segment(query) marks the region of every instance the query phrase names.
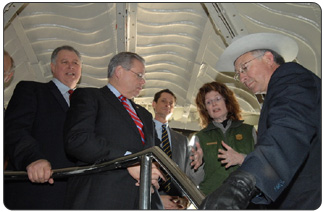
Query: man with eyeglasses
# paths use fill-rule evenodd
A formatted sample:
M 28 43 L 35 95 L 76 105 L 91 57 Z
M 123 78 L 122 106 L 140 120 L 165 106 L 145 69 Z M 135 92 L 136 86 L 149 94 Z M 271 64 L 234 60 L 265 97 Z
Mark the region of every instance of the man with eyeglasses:
M 271 209 L 302 209 L 313 210 L 318 208 L 321 204 L 321 80 L 313 73 L 297 63 L 284 61 L 292 61 L 297 56 L 298 50 L 297 43 L 289 37 L 272 33 L 256 33 L 237 38 L 227 48 L 221 56 L 216 65 L 217 70 L 222 71 L 235 70 L 235 78 L 245 85 L 254 93 L 266 94 L 259 120 L 257 144 L 254 151 L 248 154 L 240 168 L 235 171 L 223 182 L 222 186 L 207 197 L 201 205 L 199 209 L 244 209 L 250 201 L 256 204 L 262 204 Z
M 106 161 L 110 161 L 133 153 L 136 153 L 159 144 L 155 131 L 152 114 L 144 108 L 136 104 L 131 100 L 135 97 L 138 96 L 145 83 L 145 62 L 143 58 L 136 53 L 128 52 L 121 52 L 114 56 L 109 63 L 108 68 L 108 75 L 109 81 L 108 85 L 101 88 L 79 88 L 73 94 L 71 100 L 71 106 L 66 119 L 65 126 L 65 149 L 67 154 L 71 157 L 75 159 L 78 166 L 89 165 Z M 86 209 L 90 210 L 99 209 L 139 209 L 139 196 L 140 166 L 137 165 L 96 174 L 72 177 L 69 181 L 67 192 L 66 206 L 70 209 Z M 152 172 L 152 209 L 156 209 L 163 208 L 158 192 L 159 185 L 158 181 L 159 177 L 165 179 L 159 169 L 153 163 Z

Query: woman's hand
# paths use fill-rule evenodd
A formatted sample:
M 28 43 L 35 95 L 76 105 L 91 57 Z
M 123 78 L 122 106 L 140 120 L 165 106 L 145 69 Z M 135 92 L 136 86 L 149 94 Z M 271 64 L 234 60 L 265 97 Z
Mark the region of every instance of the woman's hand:
M 246 156 L 242 154 L 237 152 L 234 150 L 223 141 L 222 142 L 222 146 L 227 150 L 219 149 L 218 152 L 219 152 L 218 157 L 219 159 L 220 157 L 221 161 L 222 164 L 226 164 L 225 167 L 225 168 L 229 168 L 230 166 L 241 165 L 243 162 L 245 157 Z
M 191 148 L 192 155 L 190 156 L 190 160 L 192 160 L 192 161 L 190 165 L 193 166 L 194 170 L 196 170 L 202 165 L 203 161 L 203 151 L 201 147 L 199 142 L 196 142 L 196 144 L 197 150 L 194 149 L 196 148 Z

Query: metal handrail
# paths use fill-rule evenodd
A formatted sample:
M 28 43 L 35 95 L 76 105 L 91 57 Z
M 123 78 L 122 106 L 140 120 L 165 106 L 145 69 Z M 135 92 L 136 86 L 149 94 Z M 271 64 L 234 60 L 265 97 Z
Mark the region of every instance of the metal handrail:
M 155 146 L 136 153 L 118 158 L 111 161 L 95 164 L 88 166 L 73 167 L 58 169 L 53 169 L 52 179 L 71 177 L 72 176 L 93 174 L 121 168 L 126 168 L 133 165 L 141 164 L 140 183 L 140 209 L 150 209 L 151 195 L 150 189 L 151 183 L 151 174 L 152 160 L 156 161 L 160 166 L 173 180 L 196 208 L 201 204 L 205 196 L 178 166 L 172 159 L 170 159 L 159 147 Z M 28 180 L 27 172 L 23 171 L 4 171 L 4 180 Z

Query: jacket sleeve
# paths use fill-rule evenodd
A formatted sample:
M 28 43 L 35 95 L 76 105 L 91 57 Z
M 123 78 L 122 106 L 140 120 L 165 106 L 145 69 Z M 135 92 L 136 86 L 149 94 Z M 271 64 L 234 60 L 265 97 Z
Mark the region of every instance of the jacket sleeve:
M 35 137 L 33 137 L 32 133 L 37 111 L 37 105 L 36 84 L 29 82 L 21 81 L 23 82 L 18 83 L 14 91 L 13 95 L 5 112 L 4 125 L 4 142 L 5 154 L 9 156 L 9 160 L 16 170 L 26 170 L 26 168 L 30 163 L 39 159 L 45 158 L 40 149 L 38 142 Z
M 96 98 L 96 92 L 92 92 L 96 89 L 86 89 L 78 88 L 73 94 L 71 100 L 70 107 L 68 111 L 64 127 L 64 147 L 67 154 L 72 157 L 78 160 L 87 164 L 90 163 L 100 162 L 105 159 L 105 157 L 109 155 L 109 148 L 107 147 L 108 143 L 104 137 L 96 135 L 96 122 L 98 107 L 98 102 Z

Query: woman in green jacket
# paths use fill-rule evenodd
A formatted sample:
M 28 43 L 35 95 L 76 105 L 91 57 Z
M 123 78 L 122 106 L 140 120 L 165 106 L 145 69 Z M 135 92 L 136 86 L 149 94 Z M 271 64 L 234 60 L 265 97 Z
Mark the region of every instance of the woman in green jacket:
M 244 124 L 241 118 L 240 107 L 232 91 L 224 84 L 217 82 L 203 84 L 198 93 L 196 99 L 196 103 L 200 118 L 200 123 L 203 129 L 196 134 L 194 140 L 199 142 L 204 154 L 204 167 L 205 175 L 204 179 L 199 186 L 202 191 L 207 195 L 219 187 L 229 174 L 238 168 L 238 166 L 242 164 L 246 155 L 253 150 L 256 139 L 256 131 L 252 125 Z

